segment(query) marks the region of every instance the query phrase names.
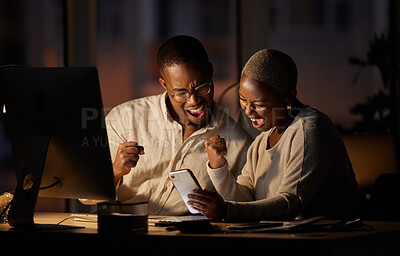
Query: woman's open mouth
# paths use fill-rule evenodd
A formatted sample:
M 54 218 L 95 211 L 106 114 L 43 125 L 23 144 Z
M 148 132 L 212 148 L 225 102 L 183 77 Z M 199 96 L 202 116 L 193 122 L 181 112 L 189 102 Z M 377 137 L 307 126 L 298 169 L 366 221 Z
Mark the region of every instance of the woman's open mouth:
M 252 122 L 253 127 L 258 128 L 259 128 L 265 123 L 265 119 L 263 118 L 254 119 L 256 118 L 250 118 L 250 119 Z

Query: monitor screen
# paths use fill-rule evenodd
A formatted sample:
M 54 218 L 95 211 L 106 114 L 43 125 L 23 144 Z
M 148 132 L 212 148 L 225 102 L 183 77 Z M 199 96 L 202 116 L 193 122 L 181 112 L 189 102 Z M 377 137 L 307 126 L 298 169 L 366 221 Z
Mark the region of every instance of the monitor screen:
M 3 91 L 8 129 L 10 135 L 16 172 L 19 183 L 24 182 L 24 188 L 29 185 L 29 176 L 23 177 L 30 170 L 25 170 L 29 158 L 36 160 L 41 157 L 37 152 L 44 148 L 44 166 L 40 186 L 39 196 L 49 197 L 115 200 L 115 189 L 112 165 L 109 149 L 97 69 L 93 67 L 34 68 L 12 67 L 0 68 L 0 87 Z

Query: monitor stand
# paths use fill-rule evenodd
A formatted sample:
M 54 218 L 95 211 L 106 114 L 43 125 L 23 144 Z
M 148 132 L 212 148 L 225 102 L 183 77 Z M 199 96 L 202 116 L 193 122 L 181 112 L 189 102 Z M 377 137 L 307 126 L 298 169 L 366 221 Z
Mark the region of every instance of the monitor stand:
M 42 176 L 48 148 L 50 142 L 51 136 L 34 136 L 22 170 L 18 178 L 16 190 L 12 201 L 8 216 L 8 222 L 12 227 L 20 229 L 51 229 L 78 228 L 83 228 L 83 227 L 52 224 L 34 224 L 34 214 Z

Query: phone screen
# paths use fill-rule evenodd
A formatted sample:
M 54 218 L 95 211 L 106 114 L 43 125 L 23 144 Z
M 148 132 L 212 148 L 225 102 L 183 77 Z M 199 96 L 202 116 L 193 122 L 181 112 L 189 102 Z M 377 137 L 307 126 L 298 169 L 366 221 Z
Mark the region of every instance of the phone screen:
M 169 176 L 172 181 L 177 189 L 181 197 L 186 205 L 188 209 L 192 214 L 196 214 L 200 212 L 187 205 L 187 201 L 189 200 L 187 196 L 188 194 L 192 193 L 193 189 L 201 189 L 201 187 L 197 180 L 193 174 L 189 169 L 183 169 L 185 170 L 180 170 L 174 171 L 169 173 Z

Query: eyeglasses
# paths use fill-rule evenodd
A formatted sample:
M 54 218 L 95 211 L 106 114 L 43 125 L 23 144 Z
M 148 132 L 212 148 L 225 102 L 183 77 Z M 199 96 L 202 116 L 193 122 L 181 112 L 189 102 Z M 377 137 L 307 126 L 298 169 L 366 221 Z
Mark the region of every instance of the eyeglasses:
M 171 94 L 171 95 L 174 99 L 176 102 L 183 103 L 188 101 L 191 93 L 193 92 L 196 93 L 197 96 L 204 96 L 208 94 L 211 90 L 211 87 L 213 83 L 213 81 L 210 81 L 210 82 L 202 84 L 199 85 L 190 90 L 184 90 Z

